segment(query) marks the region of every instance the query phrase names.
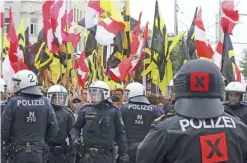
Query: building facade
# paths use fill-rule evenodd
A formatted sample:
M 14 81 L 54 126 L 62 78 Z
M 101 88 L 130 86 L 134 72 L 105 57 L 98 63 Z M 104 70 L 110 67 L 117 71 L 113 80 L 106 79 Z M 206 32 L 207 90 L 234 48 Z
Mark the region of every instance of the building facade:
M 37 42 L 38 36 L 43 27 L 43 23 L 42 6 L 45 0 L 9 0 L 5 2 L 5 29 L 7 29 L 9 24 L 9 17 L 8 10 L 11 6 L 16 30 L 19 28 L 22 17 L 24 20 L 26 28 L 27 27 L 29 27 L 29 38 L 30 42 L 34 43 Z M 70 0 L 68 6 L 69 12 L 72 8 L 73 10 L 73 23 L 71 31 L 74 33 L 79 33 L 80 31 L 81 37 L 80 41 L 78 45 L 78 50 L 81 51 L 84 49 L 85 42 L 87 33 L 85 29 L 84 28 L 77 25 L 77 22 L 84 18 L 85 14 L 85 10 L 87 6 L 88 0 Z M 113 2 L 120 11 L 122 10 L 126 2 L 123 0 L 119 0 L 121 1 L 113 1 Z

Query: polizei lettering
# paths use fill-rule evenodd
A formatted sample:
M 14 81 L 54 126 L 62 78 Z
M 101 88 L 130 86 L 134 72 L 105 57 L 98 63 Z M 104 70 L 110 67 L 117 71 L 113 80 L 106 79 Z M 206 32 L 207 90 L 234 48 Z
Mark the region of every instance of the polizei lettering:
M 134 105 L 129 105 L 128 109 L 139 110 L 143 110 L 146 111 L 144 110 L 148 111 L 152 111 L 153 110 L 152 106 L 146 105 L 138 105 L 132 104 Z
M 19 105 L 26 106 L 41 106 L 45 105 L 45 104 L 44 100 L 17 100 L 17 106 L 21 106 Z
M 191 127 L 195 129 L 199 129 L 203 128 L 207 129 L 208 128 L 236 128 L 236 125 L 234 121 L 231 117 L 224 116 L 220 116 L 220 117 L 213 119 L 185 119 L 179 120 L 179 121 L 182 131 L 186 131 L 187 126 L 188 127 Z

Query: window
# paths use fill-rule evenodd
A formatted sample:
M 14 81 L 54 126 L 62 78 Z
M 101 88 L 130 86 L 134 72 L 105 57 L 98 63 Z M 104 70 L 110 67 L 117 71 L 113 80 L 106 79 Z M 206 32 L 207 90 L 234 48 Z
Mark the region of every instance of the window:
M 30 29 L 30 34 L 33 35 L 37 35 L 38 19 L 36 18 L 31 18 Z
M 74 11 L 74 22 L 76 22 L 76 9 L 75 7 L 73 13 Z
M 9 18 L 5 18 L 4 24 L 4 28 L 7 32 L 8 31 L 9 25 Z
M 77 22 L 80 21 L 79 18 L 80 20 L 79 15 L 80 17 L 79 10 L 79 9 L 77 9 Z
M 79 22 L 82 18 L 82 11 L 80 11 L 80 15 Z

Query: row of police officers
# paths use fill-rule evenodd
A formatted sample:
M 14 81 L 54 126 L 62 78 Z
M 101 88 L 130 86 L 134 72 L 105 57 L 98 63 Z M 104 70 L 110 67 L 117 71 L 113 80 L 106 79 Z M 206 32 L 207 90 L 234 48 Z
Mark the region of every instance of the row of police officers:
M 121 106 L 120 110 L 114 106 L 111 100 L 109 87 L 104 81 L 95 81 L 88 87 L 88 100 L 89 104 L 82 107 L 76 120 L 70 110 L 66 107 L 68 95 L 66 90 L 62 86 L 54 85 L 49 89 L 47 98 L 43 96 L 37 86 L 37 78 L 35 74 L 27 70 L 20 71 L 13 77 L 13 85 L 16 95 L 7 101 L 2 117 L 2 148 L 5 161 L 12 161 L 16 163 L 42 163 L 46 161 L 52 163 L 74 162 L 89 163 L 191 163 L 211 163 L 218 162 L 247 163 L 247 127 L 240 119 L 244 119 L 244 111 L 239 111 L 239 115 L 234 113 L 232 106 L 245 104 L 236 102 L 239 94 L 231 92 L 231 102 L 224 104 L 230 108 L 224 109 L 223 101 L 225 88 L 221 74 L 215 65 L 205 60 L 192 60 L 183 65 L 177 74 L 173 82 L 174 86 L 174 99 L 167 115 L 162 109 L 150 105 L 147 99 L 145 87 L 139 83 L 131 83 L 124 89 L 124 96 L 126 103 Z M 118 154 L 116 158 L 116 144 L 118 148 Z M 236 83 L 231 87 L 239 87 Z

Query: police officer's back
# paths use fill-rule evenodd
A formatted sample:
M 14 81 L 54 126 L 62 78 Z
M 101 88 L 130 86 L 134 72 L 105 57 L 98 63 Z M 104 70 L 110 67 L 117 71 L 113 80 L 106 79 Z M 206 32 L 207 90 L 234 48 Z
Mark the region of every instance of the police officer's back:
M 15 152 L 14 155 L 16 157 L 14 163 L 22 162 L 32 162 L 43 163 L 43 152 L 45 144 L 45 141 L 49 141 L 56 135 L 57 129 L 57 120 L 55 116 L 54 112 L 47 98 L 43 97 L 41 92 L 37 86 L 37 76 L 32 72 L 28 70 L 21 70 L 15 74 L 13 78 L 14 86 L 14 91 L 18 93 L 19 91 L 19 95 L 12 97 L 8 102 L 3 113 L 1 127 L 2 140 L 7 144 L 11 143 Z
M 121 113 L 126 131 L 126 134 L 128 142 L 128 152 L 130 159 L 130 163 L 135 163 L 136 155 L 137 148 L 140 142 L 144 139 L 146 135 L 149 131 L 154 120 L 162 115 L 159 110 L 160 108 L 153 106 L 151 106 L 146 96 L 146 93 L 145 88 L 142 84 L 135 82 L 134 82 L 127 85 L 124 91 L 124 96 L 125 102 L 129 102 L 126 104 L 122 104 L 121 107 Z
M 229 101 L 224 104 L 225 110 L 226 110 L 236 115 L 237 116 L 247 125 L 247 103 L 240 101 L 243 100 L 243 95 L 246 91 L 245 87 L 239 82 L 235 81 L 228 84 L 225 90 L 226 92 L 226 96 L 228 96 Z
M 116 141 L 119 147 L 119 153 L 120 159 L 123 163 L 128 161 L 127 148 L 127 142 L 124 127 L 121 118 L 120 113 L 117 108 L 113 106 L 114 105 L 106 100 L 110 97 L 110 91 L 109 87 L 105 82 L 101 81 L 94 81 L 88 89 L 88 100 L 91 105 L 86 105 L 80 110 L 78 118 L 72 128 L 71 135 L 72 133 L 72 138 L 75 142 L 76 145 L 82 128 L 83 128 L 83 142 L 85 146 L 85 154 L 83 159 L 89 162 L 98 163 L 114 163 L 114 140 Z
M 55 112 L 58 122 L 59 129 L 56 136 L 52 140 L 48 142 L 49 147 L 48 162 L 49 163 L 62 163 L 66 161 L 66 155 L 70 148 L 69 147 L 66 141 L 67 137 L 71 140 L 70 132 L 72 127 L 72 125 L 75 119 L 73 113 L 67 108 L 68 104 L 68 95 L 67 91 L 63 86 L 59 85 L 52 85 L 48 90 L 47 95 L 50 102 Z M 72 141 L 69 141 L 70 145 L 72 145 Z
M 224 108 L 222 102 L 224 91 L 224 82 L 218 69 L 213 63 L 203 60 L 192 60 L 184 64 L 178 73 L 174 81 L 176 103 L 174 107 L 176 114 L 172 117 L 167 118 L 163 117 L 160 121 L 155 124 L 139 147 L 137 157 L 137 163 L 192 163 L 220 162 L 237 163 L 245 163 L 247 160 L 247 127 L 237 118 L 229 114 L 224 112 Z

